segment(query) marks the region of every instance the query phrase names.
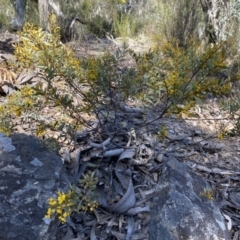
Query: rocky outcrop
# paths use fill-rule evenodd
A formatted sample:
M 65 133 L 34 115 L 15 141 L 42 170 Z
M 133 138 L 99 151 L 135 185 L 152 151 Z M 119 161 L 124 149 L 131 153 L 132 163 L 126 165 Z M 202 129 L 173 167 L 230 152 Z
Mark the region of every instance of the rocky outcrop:
M 223 217 L 214 201 L 208 198 L 206 192 L 207 189 L 211 190 L 207 182 L 205 181 L 199 176 L 191 172 L 184 164 L 179 162 L 175 158 L 171 158 L 166 162 L 166 166 L 163 168 L 162 175 L 159 182 L 156 187 L 156 194 L 152 200 L 151 215 L 151 220 L 149 226 L 149 240 L 156 240 L 158 239 L 165 240 L 226 240 L 230 239 L 229 233 L 225 225 Z
M 58 222 L 54 220 L 47 224 L 43 220 L 45 214 L 47 209 L 47 198 L 55 196 L 56 190 L 67 190 L 69 186 L 69 178 L 64 170 L 62 161 L 59 156 L 45 148 L 36 138 L 22 134 L 16 134 L 8 138 L 4 134 L 0 134 L 0 236 L 0 240 L 55 240 L 58 230 Z M 163 166 L 159 181 L 156 185 L 156 189 L 155 194 L 151 201 L 151 219 L 149 225 L 149 240 L 177 240 L 181 239 L 186 240 L 229 240 L 230 236 L 220 211 L 214 200 L 209 199 L 206 193 L 206 189 L 212 190 L 207 182 L 197 175 L 192 172 L 185 164 L 178 161 L 174 158 L 170 157 Z
M 57 190 L 62 190 L 67 189 L 68 185 L 67 176 L 64 172 L 62 160 L 59 156 L 42 146 L 36 138 L 22 134 L 15 134 L 9 138 L 0 132 L 0 221 L 0 239 L 3 240 L 54 240 L 58 229 L 58 225 L 56 221 L 52 221 L 49 225 L 44 222 L 43 219 L 47 209 L 47 199 L 54 196 Z

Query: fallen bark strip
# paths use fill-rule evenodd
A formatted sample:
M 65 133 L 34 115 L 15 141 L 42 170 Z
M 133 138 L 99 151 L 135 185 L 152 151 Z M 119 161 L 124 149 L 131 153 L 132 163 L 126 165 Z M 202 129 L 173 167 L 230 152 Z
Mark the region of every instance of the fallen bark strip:
M 240 172 L 239 171 L 235 171 L 225 170 L 218 168 L 209 168 L 205 166 L 200 165 L 189 161 L 184 162 L 190 167 L 193 169 L 198 169 L 196 170 L 204 171 L 209 173 L 213 173 L 223 175 L 240 175 Z

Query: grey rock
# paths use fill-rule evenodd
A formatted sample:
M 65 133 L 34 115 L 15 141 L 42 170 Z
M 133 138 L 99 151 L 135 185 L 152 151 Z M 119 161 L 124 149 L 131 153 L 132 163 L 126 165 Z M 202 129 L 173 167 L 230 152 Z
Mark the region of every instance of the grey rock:
M 215 202 L 202 195 L 205 189 L 210 189 L 208 183 L 199 176 L 190 171 L 183 163 L 178 162 L 175 158 L 171 158 L 166 163 L 159 181 L 156 187 L 156 191 L 151 203 L 152 203 L 151 212 L 151 218 L 149 226 L 149 240 L 155 240 L 159 239 L 164 240 L 226 240 L 230 239 L 230 235 L 227 229 L 222 215 Z
M 62 161 L 60 157 L 42 146 L 36 138 L 22 134 L 18 134 L 12 135 L 10 139 L 0 133 L 0 236 L 0 240 L 55 240 L 58 229 L 58 221 L 55 219 L 48 224 L 43 219 L 47 209 L 47 199 L 55 196 L 54 194 L 59 190 L 66 191 L 69 187 L 69 183 L 70 179 L 64 170 Z M 230 239 L 230 235 L 226 227 L 224 220 L 218 207 L 214 202 L 201 195 L 205 189 L 210 188 L 207 182 L 197 175 L 192 172 L 182 163 L 178 162 L 175 158 L 171 158 L 165 163 L 160 180 L 156 186 L 156 190 L 155 195 L 152 200 L 151 213 L 151 218 L 149 226 L 149 240 L 159 239 L 164 240 L 226 240 Z
M 6 137 L 4 133 L 0 133 L 0 149 L 1 149 L 6 152 L 8 152 L 14 150 L 15 150 L 15 148 L 12 144 L 12 142 L 11 138 Z
M 14 134 L 9 138 L 0 133 L 0 162 L 0 239 L 9 240 L 54 240 L 58 229 L 58 224 L 56 219 L 47 224 L 42 220 L 47 210 L 47 199 L 55 196 L 57 190 L 67 191 L 69 186 L 67 174 L 64 171 L 63 164 L 61 158 L 56 154 L 43 147 L 36 138 L 22 134 Z

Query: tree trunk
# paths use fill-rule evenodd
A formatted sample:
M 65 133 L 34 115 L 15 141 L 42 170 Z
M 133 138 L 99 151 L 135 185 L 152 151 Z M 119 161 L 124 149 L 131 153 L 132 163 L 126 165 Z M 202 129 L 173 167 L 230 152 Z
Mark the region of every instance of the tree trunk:
M 65 19 L 65 17 L 63 13 L 60 8 L 59 1 L 53 0 L 36 0 L 38 3 L 39 21 L 40 25 L 44 30 L 48 30 L 48 19 L 50 11 L 57 15 L 58 19 Z M 15 11 L 15 15 L 13 20 L 11 24 L 13 29 L 17 30 L 21 29 L 24 23 L 25 14 L 26 8 L 26 4 L 27 0 L 10 0 L 14 7 Z
M 205 19 L 205 34 L 207 38 L 209 43 L 213 43 L 214 44 L 221 40 L 225 40 L 227 36 L 227 33 L 229 24 L 230 4 L 229 0 L 200 0 Z
M 48 5 L 49 7 L 49 0 L 38 0 L 38 6 L 39 14 L 40 26 L 45 30 L 49 29 L 48 28 L 48 24 L 49 10 Z
M 59 17 L 64 18 L 64 14 L 63 13 L 61 10 L 60 6 L 59 1 L 51 0 L 49 0 L 48 3 L 52 11 Z
M 16 0 L 13 4 L 15 11 L 15 15 L 13 20 L 11 24 L 14 29 L 19 29 L 23 26 L 24 22 L 25 13 L 26 5 L 26 0 Z

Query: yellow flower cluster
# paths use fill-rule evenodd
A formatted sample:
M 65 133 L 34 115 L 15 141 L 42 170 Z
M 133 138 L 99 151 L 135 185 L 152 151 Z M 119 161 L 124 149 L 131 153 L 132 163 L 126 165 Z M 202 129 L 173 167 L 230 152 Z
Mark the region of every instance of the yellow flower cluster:
M 7 135 L 5 136 L 10 136 L 11 132 L 12 132 L 12 128 L 13 128 L 12 124 L 8 123 L 10 122 L 5 119 L 1 119 L 0 124 L 0 132 L 3 132 Z
M 87 75 L 86 77 L 89 82 L 90 80 L 90 83 L 94 83 L 98 78 L 99 74 L 98 72 L 99 70 L 99 66 L 100 68 L 98 60 L 95 58 L 92 57 L 87 60 Z
M 44 218 L 51 218 L 52 215 L 56 215 L 61 222 L 66 222 L 67 217 L 69 217 L 73 211 L 77 211 L 75 212 L 82 211 L 92 211 L 99 206 L 99 204 L 96 200 L 96 194 L 94 193 L 95 187 L 96 189 L 97 180 L 94 176 L 94 172 L 87 174 L 83 176 L 83 179 L 79 181 L 81 186 L 82 187 L 78 187 L 75 185 L 72 186 L 72 189 L 65 193 L 58 191 L 57 193 L 57 197 L 55 198 L 51 198 L 48 200 L 49 206 L 47 213 Z
M 34 105 L 34 97 L 33 95 L 34 91 L 31 87 L 27 86 L 24 86 L 21 90 L 12 94 L 7 97 L 7 102 L 5 105 L 5 112 L 7 108 L 9 113 L 13 113 L 17 116 L 20 116 L 22 113 L 23 112 L 27 110 Z
M 65 221 L 66 223 L 66 218 L 69 217 L 74 210 L 73 193 L 71 190 L 66 193 L 65 193 L 58 191 L 56 199 L 52 198 L 48 199 L 49 207 L 45 216 L 45 218 L 51 218 L 52 215 L 56 214 L 59 220 L 64 223 Z
M 21 91 L 16 91 L 6 97 L 6 102 L 0 106 L 0 130 L 4 132 L 9 135 L 13 129 L 15 122 L 11 120 L 16 118 L 20 116 L 24 113 L 30 112 L 34 112 L 33 109 L 35 105 L 39 105 L 37 101 L 34 100 L 36 100 L 36 96 L 34 95 L 34 91 L 31 87 L 26 85 L 19 90 Z
M 51 33 L 49 34 L 31 24 L 27 23 L 23 26 L 23 31 L 19 32 L 19 34 L 21 41 L 13 47 L 15 47 L 14 54 L 18 61 L 18 68 L 34 68 L 36 67 L 41 68 L 48 78 L 52 79 L 57 76 L 68 79 L 73 79 L 80 78 L 81 72 L 80 61 L 74 56 L 74 52 L 70 49 L 61 44 L 60 37 L 60 28 L 56 24 L 54 15 L 50 15 L 50 25 Z
M 200 196 L 202 196 L 210 200 L 211 201 L 215 200 L 214 199 L 214 191 L 211 189 L 207 189 L 205 188 L 203 192 L 200 193 Z
M 229 134 L 229 132 L 225 129 L 223 128 L 225 127 L 222 127 L 219 132 L 217 136 L 218 139 L 221 140 Z
M 42 123 L 42 124 L 37 125 L 36 130 L 36 135 L 39 137 L 41 137 L 45 134 L 46 130 L 46 126 Z
M 90 210 L 91 212 L 100 205 L 99 204 L 98 202 L 94 200 L 93 202 L 89 200 L 86 199 L 86 203 L 87 201 L 86 205 L 81 206 L 81 210 L 85 211 Z

